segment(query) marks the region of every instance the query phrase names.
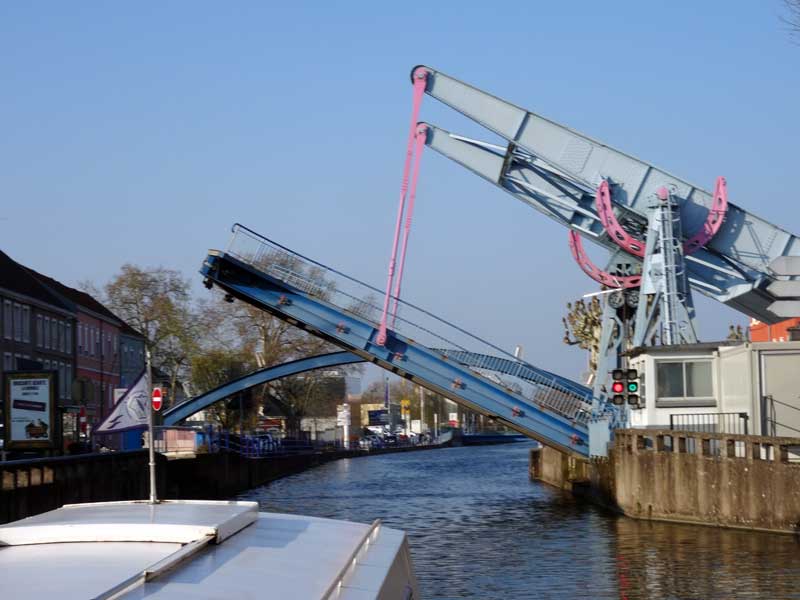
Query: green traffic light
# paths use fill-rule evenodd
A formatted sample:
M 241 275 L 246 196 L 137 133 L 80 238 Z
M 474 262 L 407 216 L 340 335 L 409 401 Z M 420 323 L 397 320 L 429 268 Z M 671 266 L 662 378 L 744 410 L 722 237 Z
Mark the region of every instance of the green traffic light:
M 633 393 L 637 392 L 638 390 L 638 383 L 636 382 L 628 382 L 627 387 L 628 392 Z

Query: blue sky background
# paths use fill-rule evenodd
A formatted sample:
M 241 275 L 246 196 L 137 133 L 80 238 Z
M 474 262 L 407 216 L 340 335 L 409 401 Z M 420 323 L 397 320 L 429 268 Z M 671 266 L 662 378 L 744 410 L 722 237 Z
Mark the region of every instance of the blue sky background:
M 1 248 L 17 260 L 71 284 L 87 279 L 103 284 L 126 262 L 180 269 L 203 291 L 197 271 L 208 247 L 224 247 L 231 223 L 239 221 L 288 246 L 382 287 L 390 246 L 410 107 L 409 71 L 416 63 L 429 65 L 652 162 L 710 190 L 717 175 L 727 176 L 731 200 L 792 231 L 800 232 L 797 184 L 800 50 L 780 20 L 782 1 L 573 1 L 500 4 L 460 2 L 406 3 L 30 2 L 0 3 L 0 124 Z M 404 296 L 510 349 L 521 342 L 530 362 L 576 377 L 585 367 L 584 353 L 561 344 L 564 304 L 597 287 L 571 262 L 564 229 L 431 151 L 423 161 Z M 724 338 L 729 323 L 747 320 L 716 302 L 697 300 L 703 339 Z M 461 117 L 427 97 L 421 118 L 462 134 L 481 134 Z

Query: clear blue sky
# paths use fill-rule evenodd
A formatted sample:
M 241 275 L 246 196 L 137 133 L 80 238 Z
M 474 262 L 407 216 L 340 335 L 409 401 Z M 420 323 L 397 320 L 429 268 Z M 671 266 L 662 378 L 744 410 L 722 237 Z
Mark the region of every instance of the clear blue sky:
M 794 232 L 800 232 L 797 185 L 800 46 L 793 45 L 781 19 L 782 1 L 566 1 L 559 2 L 295 3 L 237 2 L 7 2 L 0 4 L 0 123 L 1 248 L 18 260 L 70 284 L 87 278 L 102 285 L 126 262 L 177 268 L 200 284 L 196 272 L 208 248 L 225 246 L 230 225 L 238 220 L 287 245 L 363 279 L 382 285 L 390 245 L 410 104 L 409 70 L 425 63 L 641 157 L 710 189 L 716 176 L 727 176 L 731 199 Z M 563 229 L 440 156 L 429 153 L 424 158 L 404 292 L 407 297 L 508 348 L 522 342 L 529 361 L 574 377 L 584 368 L 584 354 L 561 344 L 564 303 L 597 288 L 571 261 Z M 746 320 L 717 303 L 698 301 L 703 338 L 723 338 L 728 323 Z M 454 131 L 478 133 L 459 116 L 427 99 L 422 118 Z

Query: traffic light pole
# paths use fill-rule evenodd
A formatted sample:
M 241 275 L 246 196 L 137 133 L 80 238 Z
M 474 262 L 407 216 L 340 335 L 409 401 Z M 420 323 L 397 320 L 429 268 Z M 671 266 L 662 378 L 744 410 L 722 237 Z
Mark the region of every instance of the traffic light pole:
M 154 446 L 155 442 L 154 437 L 154 423 L 152 399 L 153 390 L 151 372 L 151 360 L 149 348 L 145 350 L 146 362 L 146 388 L 148 392 L 148 431 L 149 463 L 150 493 L 149 504 L 158 504 L 156 482 L 156 467 Z

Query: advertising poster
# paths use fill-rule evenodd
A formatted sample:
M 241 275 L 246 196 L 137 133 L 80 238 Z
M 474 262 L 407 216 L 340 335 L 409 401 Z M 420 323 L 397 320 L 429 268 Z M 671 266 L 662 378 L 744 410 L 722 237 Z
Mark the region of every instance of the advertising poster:
M 337 405 L 337 426 L 343 426 L 350 425 L 351 421 L 351 417 L 350 408 L 349 404 L 344 404 L 342 405 Z
M 5 412 L 6 418 L 5 439 L 7 448 L 25 448 L 50 447 L 54 445 L 56 424 L 54 418 L 54 408 L 55 374 L 46 372 L 18 373 L 6 373 L 6 401 Z

